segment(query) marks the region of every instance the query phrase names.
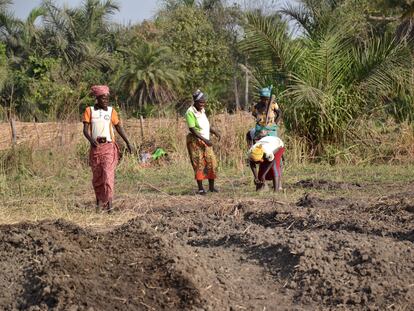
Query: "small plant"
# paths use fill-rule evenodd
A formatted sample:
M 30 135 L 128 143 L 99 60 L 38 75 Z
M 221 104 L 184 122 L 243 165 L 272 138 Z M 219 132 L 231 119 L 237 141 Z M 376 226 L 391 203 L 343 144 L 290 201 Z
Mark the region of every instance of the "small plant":
M 25 146 L 18 146 L 10 149 L 11 150 L 2 151 L 0 154 L 0 172 L 3 172 L 8 175 L 16 175 L 33 176 L 33 151 L 31 147 Z
M 88 166 L 89 164 L 89 156 L 90 144 L 85 140 L 83 140 L 79 142 L 76 147 L 76 159 L 85 166 Z

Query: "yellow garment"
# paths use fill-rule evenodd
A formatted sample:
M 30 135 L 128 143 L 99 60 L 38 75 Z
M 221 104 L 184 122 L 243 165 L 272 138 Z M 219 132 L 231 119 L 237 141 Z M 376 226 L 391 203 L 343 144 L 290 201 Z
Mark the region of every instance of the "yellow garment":
M 252 161 L 257 162 L 261 161 L 263 159 L 264 151 L 262 145 L 259 145 L 252 149 L 251 149 L 249 157 Z
M 277 111 L 279 108 L 278 104 L 274 101 L 272 101 L 271 106 L 269 110 L 269 119 L 266 125 L 266 114 L 267 104 L 265 103 L 259 103 L 254 105 L 252 109 L 252 114 L 256 119 L 256 123 L 259 125 L 263 126 L 267 126 L 275 124 L 274 121 Z

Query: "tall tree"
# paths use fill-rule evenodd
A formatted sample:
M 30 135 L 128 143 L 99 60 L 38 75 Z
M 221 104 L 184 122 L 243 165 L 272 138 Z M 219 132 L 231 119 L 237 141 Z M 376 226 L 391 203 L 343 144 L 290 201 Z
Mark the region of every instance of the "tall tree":
M 227 83 L 230 81 L 231 65 L 229 47 L 220 33 L 215 32 L 213 26 L 205 12 L 201 9 L 192 7 L 179 7 L 174 10 L 161 12 L 156 24 L 163 31 L 162 40 L 166 45 L 170 46 L 172 50 L 182 61 L 182 67 L 185 75 L 184 90 L 187 96 L 199 88 L 205 89 L 213 86 L 213 84 Z
M 31 55 L 37 52 L 41 48 L 40 39 L 41 31 L 35 26 L 35 22 L 41 17 L 44 16 L 44 10 L 41 8 L 35 8 L 30 11 L 28 16 L 25 21 L 19 20 L 7 11 L 1 9 L 0 18 L 0 37 L 2 41 L 6 45 L 7 53 L 14 63 L 19 65 Z
M 46 54 L 53 57 L 58 57 L 62 59 L 66 67 L 72 71 L 81 64 L 83 68 L 99 68 L 109 65 L 109 56 L 103 43 L 106 36 L 109 35 L 109 24 L 108 19 L 119 8 L 113 1 L 109 0 L 103 2 L 96 0 L 88 0 L 83 3 L 83 6 L 73 9 L 65 8 L 60 8 L 54 4 L 53 0 L 44 0 L 42 7 L 46 12 L 44 19 L 45 29 L 44 36 L 48 43 L 48 50 Z
M 170 48 L 155 46 L 148 43 L 141 43 L 136 41 L 132 46 L 119 51 L 124 54 L 125 60 L 125 64 L 122 70 L 118 83 L 120 89 L 128 95 L 128 100 L 134 104 L 141 108 L 149 103 L 154 104 L 167 104 L 174 100 L 181 87 L 183 76 L 182 72 L 177 69 L 179 65 Z
M 309 28 L 299 40 L 280 40 L 286 36 L 286 27 L 280 21 L 257 15 L 248 15 L 247 37 L 243 44 L 244 51 L 258 61 L 253 75 L 259 80 L 268 75 L 274 81 L 280 77 L 279 91 L 283 91 L 282 99 L 285 103 L 285 124 L 289 130 L 306 138 L 315 150 L 321 150 L 326 143 L 341 142 L 345 136 L 353 119 L 365 113 L 370 114 L 373 108 L 380 108 L 386 95 L 396 89 L 407 88 L 410 75 L 410 70 L 413 66 L 409 51 L 405 45 L 397 42 L 390 36 L 373 36 L 361 44 L 352 39 L 353 29 L 346 23 L 339 23 L 328 17 L 323 17 L 318 21 L 311 21 L 318 28 Z

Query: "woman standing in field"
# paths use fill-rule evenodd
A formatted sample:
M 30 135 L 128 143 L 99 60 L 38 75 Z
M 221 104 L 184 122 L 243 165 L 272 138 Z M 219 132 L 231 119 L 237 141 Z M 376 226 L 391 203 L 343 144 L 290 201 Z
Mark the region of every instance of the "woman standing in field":
M 268 87 L 261 89 L 259 94 L 260 98 L 259 102 L 253 106 L 252 110 L 252 114 L 256 120 L 256 124 L 254 128 L 250 129 L 246 135 L 246 139 L 249 147 L 251 147 L 254 143 L 257 140 L 264 136 L 278 136 L 278 127 L 282 117 L 282 113 L 279 107 L 271 93 L 272 87 Z
M 83 116 L 83 134 L 87 138 L 91 145 L 89 157 L 89 162 L 92 169 L 93 177 L 92 182 L 96 197 L 96 205 L 97 211 L 103 209 L 112 210 L 112 201 L 114 190 L 115 169 L 119 159 L 119 150 L 114 138 L 113 125 L 126 144 L 129 152 L 133 152 L 130 143 L 122 127 L 116 110 L 109 106 L 109 87 L 105 85 L 96 85 L 91 88 L 91 93 L 95 96 L 96 102 L 94 106 L 87 107 Z
M 199 90 L 197 90 L 193 97 L 194 104 L 187 110 L 185 117 L 190 132 L 187 136 L 187 146 L 192 166 L 194 170 L 198 188 L 198 192 L 201 196 L 206 194 L 203 185 L 203 180 L 208 179 L 210 192 L 219 192 L 215 187 L 216 172 L 217 166 L 217 161 L 212 147 L 212 143 L 210 139 L 210 134 L 213 134 L 220 139 L 219 134 L 211 128 L 207 117 L 205 111 L 206 100 L 204 94 Z

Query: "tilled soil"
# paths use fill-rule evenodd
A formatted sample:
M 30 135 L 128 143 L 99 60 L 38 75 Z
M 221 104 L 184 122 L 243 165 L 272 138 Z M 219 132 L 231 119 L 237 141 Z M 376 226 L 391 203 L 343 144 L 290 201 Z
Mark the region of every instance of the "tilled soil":
M 63 221 L 51 221 L 0 227 L 0 310 L 263 310 L 414 310 L 414 191 L 406 191 L 360 201 L 351 197 L 323 198 L 314 193 L 305 193 L 295 205 L 271 199 L 231 199 L 188 197 L 177 197 L 151 208 L 140 216 L 118 228 L 104 232 L 89 231 Z
M 149 233 L 145 226 L 138 222 L 130 223 L 108 233 L 95 233 L 86 231 L 74 225 L 62 221 L 34 223 L 14 226 L 1 226 L 0 268 L 2 272 L 0 278 L 0 310 L 123 310 L 184 310 L 200 304 L 200 296 L 192 283 L 179 271 L 174 270 L 172 257 L 167 254 L 170 247 L 153 234 Z

